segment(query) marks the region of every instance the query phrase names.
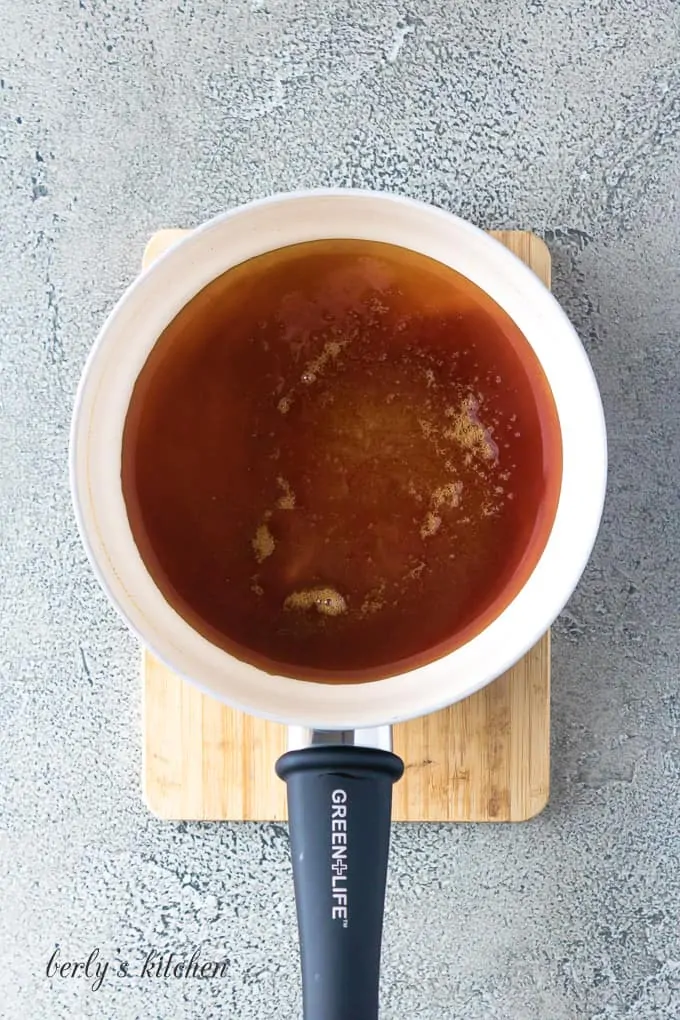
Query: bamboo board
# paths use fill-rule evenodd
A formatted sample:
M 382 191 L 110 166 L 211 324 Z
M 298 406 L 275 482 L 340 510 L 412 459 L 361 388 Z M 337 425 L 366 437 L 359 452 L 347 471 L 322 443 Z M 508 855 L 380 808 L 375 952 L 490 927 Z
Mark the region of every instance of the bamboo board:
M 549 795 L 550 741 L 550 636 L 548 632 L 516 666 L 477 694 L 443 711 L 394 727 L 394 750 L 405 760 L 405 777 L 394 787 L 394 821 L 524 821 L 543 810 Z M 274 774 L 274 762 L 286 749 L 286 728 L 242 714 L 205 695 L 169 671 L 146 650 L 143 654 L 143 786 L 146 803 L 155 816 L 170 820 L 282 820 L 286 819 L 285 786 Z M 493 235 L 528 264 L 548 286 L 550 282 L 550 255 L 543 241 L 527 231 L 502 231 Z M 145 266 L 185 233 L 180 230 L 162 230 L 152 237 L 144 253 Z

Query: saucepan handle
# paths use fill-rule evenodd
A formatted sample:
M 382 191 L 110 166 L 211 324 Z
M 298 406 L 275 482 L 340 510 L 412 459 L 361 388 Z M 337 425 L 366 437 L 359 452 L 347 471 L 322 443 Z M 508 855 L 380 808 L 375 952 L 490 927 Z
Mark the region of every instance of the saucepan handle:
M 287 784 L 289 825 L 302 966 L 304 1020 L 376 1020 L 378 1013 L 379 969 L 391 816 L 392 785 L 404 773 L 401 759 L 389 751 L 372 748 L 328 744 L 289 751 L 277 761 L 276 772 Z

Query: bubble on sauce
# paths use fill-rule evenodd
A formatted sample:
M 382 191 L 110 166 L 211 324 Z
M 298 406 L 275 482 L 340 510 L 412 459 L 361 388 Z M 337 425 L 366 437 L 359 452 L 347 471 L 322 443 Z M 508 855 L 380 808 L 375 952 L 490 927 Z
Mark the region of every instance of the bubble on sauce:
M 362 603 L 360 613 L 364 616 L 378 612 L 385 606 L 385 590 L 386 586 L 383 580 L 378 586 L 369 590 Z
M 419 579 L 425 571 L 427 566 L 426 561 L 421 560 L 405 574 L 405 581 L 415 581 Z
M 329 362 L 335 361 L 343 349 L 348 345 L 350 339 L 340 340 L 335 339 L 326 341 L 320 354 L 306 364 L 301 377 L 301 382 L 308 386 L 313 384 L 323 373 Z
M 420 531 L 421 538 L 425 539 L 436 534 L 441 526 L 442 520 L 441 516 L 432 511 L 428 511 L 421 526 Z
M 256 533 L 251 542 L 257 562 L 260 563 L 273 554 L 276 544 L 273 536 L 267 524 L 261 524 L 257 529 Z
M 319 587 L 292 592 L 284 601 L 284 610 L 291 611 L 305 611 L 314 610 L 321 615 L 333 617 L 341 615 L 347 612 L 347 604 L 345 599 L 336 589 L 329 587 Z
M 435 424 L 428 420 L 423 418 L 419 418 L 418 422 L 422 435 L 431 445 L 437 455 L 444 456 L 444 451 L 439 441 L 440 434 L 440 430 Z
M 451 482 L 439 487 L 432 492 L 431 503 L 434 509 L 445 507 L 452 509 L 459 506 L 463 489 L 463 483 L 459 481 Z
M 482 504 L 480 510 L 481 515 L 483 518 L 494 517 L 498 515 L 501 509 L 499 505 L 487 499 Z
M 286 415 L 290 411 L 292 404 L 292 398 L 289 396 L 284 396 L 278 401 L 277 408 L 281 414 Z
M 281 476 L 277 476 L 277 484 L 281 490 L 281 494 L 276 501 L 276 508 L 283 510 L 291 510 L 295 509 L 296 503 L 296 498 L 288 481 Z
M 422 503 L 423 497 L 416 487 L 414 482 L 411 478 L 408 483 L 407 487 L 407 491 L 409 495 L 419 503 Z
M 449 405 L 445 410 L 445 415 L 451 422 L 442 434 L 447 439 L 455 441 L 466 450 L 487 460 L 496 462 L 498 458 L 498 446 L 492 439 L 490 429 L 484 426 L 479 417 L 480 400 L 469 394 L 463 401 L 459 409 Z

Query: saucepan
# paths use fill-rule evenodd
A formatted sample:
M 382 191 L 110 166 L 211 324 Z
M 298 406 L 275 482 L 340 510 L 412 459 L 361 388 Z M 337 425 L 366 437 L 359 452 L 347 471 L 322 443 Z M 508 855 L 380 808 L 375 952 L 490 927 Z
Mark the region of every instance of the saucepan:
M 88 358 L 76 400 L 71 439 L 71 482 L 77 522 L 91 563 L 107 595 L 142 643 L 175 672 L 214 697 L 237 708 L 290 726 L 290 749 L 275 766 L 287 785 L 293 869 L 300 937 L 305 1020 L 372 1020 L 377 1016 L 380 953 L 389 840 L 392 787 L 404 765 L 391 750 L 390 727 L 396 722 L 432 712 L 466 697 L 501 675 L 536 642 L 558 615 L 572 593 L 591 553 L 602 511 L 606 479 L 606 435 L 600 396 L 589 361 L 576 333 L 550 293 L 524 264 L 482 231 L 447 212 L 404 198 L 369 192 L 334 190 L 279 195 L 232 210 L 197 228 L 155 262 L 128 289 L 108 317 Z M 168 324 L 199 291 L 227 269 L 257 255 L 283 246 L 324 238 L 357 238 L 386 242 L 419 252 L 455 269 L 483 289 L 509 314 L 537 355 L 552 391 L 561 429 L 563 462 L 561 488 L 552 529 L 537 564 L 511 602 L 471 640 L 434 662 L 373 682 L 322 684 L 273 675 L 235 658 L 196 632 L 164 599 L 141 559 L 128 522 L 121 484 L 121 448 L 124 422 L 133 387 L 153 345 Z

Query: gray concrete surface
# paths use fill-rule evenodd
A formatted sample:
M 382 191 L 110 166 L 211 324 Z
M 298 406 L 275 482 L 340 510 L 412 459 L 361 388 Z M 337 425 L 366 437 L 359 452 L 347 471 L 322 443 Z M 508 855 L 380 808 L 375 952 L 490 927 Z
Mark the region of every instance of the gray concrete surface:
M 41 0 L 4 0 L 0 21 L 0 451 L 1 477 L 0 1016 L 8 1020 L 250 1018 L 300 1015 L 296 941 L 286 828 L 278 825 L 167 825 L 150 818 L 140 799 L 140 696 L 137 648 L 98 590 L 80 546 L 71 514 L 66 467 L 69 418 L 77 378 L 102 318 L 135 272 L 147 234 L 160 225 L 191 225 L 238 201 L 297 186 L 356 184 L 389 189 L 438 203 L 485 226 L 533 228 L 547 238 L 555 260 L 555 290 L 585 340 L 602 387 L 611 434 L 611 485 L 603 530 L 586 577 L 555 630 L 552 804 L 535 822 L 517 827 L 414 826 L 395 829 L 388 896 L 382 998 L 384 1020 L 676 1020 L 680 1015 L 680 715 L 678 633 L 678 366 L 680 359 L 680 28 L 678 6 L 670 0 L 507 0 L 316 3 L 311 0 Z M 205 959 L 229 959 L 225 977 L 205 982 L 114 976 L 114 959 L 127 959 L 135 969 L 150 948 L 186 954 L 200 944 Z M 95 947 L 112 965 L 99 991 L 82 979 L 47 979 L 46 963 L 58 944 L 64 959 L 84 959 Z

